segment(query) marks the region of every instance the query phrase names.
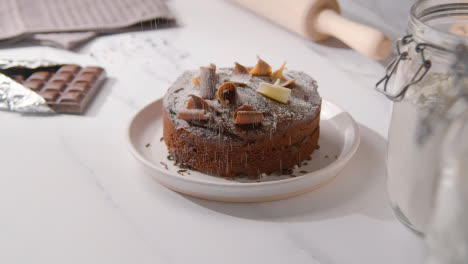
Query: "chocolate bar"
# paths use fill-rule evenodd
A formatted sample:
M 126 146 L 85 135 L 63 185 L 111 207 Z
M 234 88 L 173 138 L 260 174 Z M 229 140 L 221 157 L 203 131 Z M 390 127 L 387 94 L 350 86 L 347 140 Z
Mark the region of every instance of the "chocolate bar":
M 56 67 L 39 69 L 19 75 L 15 75 L 14 79 L 22 84 L 38 93 L 45 99 L 47 103 L 54 111 L 62 113 L 75 113 L 79 114 L 84 112 L 99 89 L 105 79 L 105 71 L 100 67 L 95 67 L 89 66 L 83 68 L 77 65 L 64 65 Z

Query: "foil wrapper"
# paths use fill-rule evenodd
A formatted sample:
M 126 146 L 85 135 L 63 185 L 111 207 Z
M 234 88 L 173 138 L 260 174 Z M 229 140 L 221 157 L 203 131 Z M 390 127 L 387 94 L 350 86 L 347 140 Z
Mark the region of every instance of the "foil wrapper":
M 51 114 L 55 113 L 48 105 L 43 97 L 3 73 L 6 71 L 13 68 L 24 68 L 33 70 L 40 67 L 53 67 L 61 65 L 59 64 L 45 60 L 22 60 L 0 59 L 0 110 L 34 114 Z

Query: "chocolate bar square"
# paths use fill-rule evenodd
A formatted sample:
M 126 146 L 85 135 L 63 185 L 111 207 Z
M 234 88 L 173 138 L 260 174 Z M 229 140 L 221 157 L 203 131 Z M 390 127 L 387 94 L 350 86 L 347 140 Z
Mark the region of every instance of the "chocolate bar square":
M 75 82 L 79 82 L 84 81 L 84 82 L 93 83 L 97 78 L 96 74 L 91 72 L 81 72 L 74 78 Z
M 41 92 L 40 91 L 40 95 L 48 102 L 52 102 L 56 101 L 59 96 L 59 92 L 55 90 L 46 90 Z
M 43 89 L 44 90 L 50 90 L 59 91 L 63 91 L 65 88 L 66 83 L 63 81 L 52 81 L 54 82 L 50 82 L 46 83 Z
M 78 81 L 71 84 L 70 85 L 67 91 L 68 92 L 79 92 L 86 93 L 89 89 L 91 87 L 89 83 L 87 82 L 82 81 Z
M 25 80 L 24 76 L 20 75 L 14 75 L 13 77 L 12 75 L 12 80 L 13 78 L 16 82 L 23 83 Z
M 83 68 L 81 72 L 84 73 L 95 73 L 93 74 L 98 75 L 102 73 L 103 72 L 103 68 L 99 67 L 92 66 L 88 66 L 88 67 Z
M 84 94 L 80 92 L 68 92 L 62 94 L 59 100 L 60 103 L 66 103 L 64 102 L 71 103 L 80 103 L 84 96 Z
M 57 73 L 53 75 L 49 82 L 55 82 L 57 81 L 68 82 L 72 79 L 73 75 L 72 73 L 68 72 L 60 72 L 62 73 Z
M 41 88 L 44 82 L 45 81 L 39 80 L 28 80 L 24 82 L 23 85 L 35 91 L 39 91 Z
M 57 73 L 61 73 L 65 72 L 74 74 L 78 72 L 81 68 L 80 66 L 76 65 L 65 65 L 61 67 L 60 67 L 58 71 L 57 72 Z
M 40 80 L 44 81 L 48 79 L 51 75 L 51 72 L 45 71 L 40 71 L 32 74 L 27 80 Z

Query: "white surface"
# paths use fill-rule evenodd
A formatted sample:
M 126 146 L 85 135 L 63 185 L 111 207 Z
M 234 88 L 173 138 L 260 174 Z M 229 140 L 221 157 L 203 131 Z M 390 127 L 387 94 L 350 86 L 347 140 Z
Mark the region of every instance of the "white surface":
M 319 149 L 314 152 L 310 161 L 306 160 L 301 167 L 292 171 L 295 176 L 273 174 L 269 176 L 255 179 L 249 179 L 245 177 L 239 177 L 229 180 L 223 177 L 218 177 L 195 171 L 181 172 L 179 167 L 175 166 L 173 161 L 168 160 L 168 151 L 164 151 L 166 147 L 165 143 L 161 140 L 163 136 L 163 124 L 162 99 L 158 99 L 143 108 L 132 118 L 128 130 L 128 144 L 131 152 L 153 178 L 175 190 L 198 197 L 221 201 L 243 201 L 248 202 L 277 200 L 297 195 L 298 193 L 327 182 L 337 175 L 354 155 L 359 145 L 359 127 L 350 115 L 337 106 L 323 99 L 321 110 Z M 308 171 L 305 174 L 299 171 Z
M 29 57 L 46 57 L 52 60 L 103 65 L 111 77 L 85 116 L 62 115 L 49 117 L 22 116 L 16 113 L 0 112 L 0 263 L 289 263 L 359 264 L 422 263 L 423 255 L 422 240 L 408 230 L 393 217 L 386 195 L 384 162 L 386 141 L 385 137 L 389 122 L 391 103 L 372 87 L 385 70 L 383 66 L 341 46 L 337 41 L 326 41 L 329 46 L 306 41 L 228 2 L 219 0 L 187 1 L 178 0 L 169 3 L 181 22 L 181 27 L 156 31 L 105 36 L 93 41 L 75 53 L 44 47 L 20 47 L 0 50 L 0 57 L 24 58 Z M 333 182 L 315 191 L 292 199 L 260 204 L 228 204 L 201 200 L 181 195 L 162 187 L 140 171 L 138 162 L 133 158 L 125 143 L 126 126 L 137 110 L 164 94 L 166 88 L 183 70 L 212 62 L 222 65 L 231 65 L 234 60 L 247 64 L 255 64 L 257 53 L 273 65 L 279 65 L 286 59 L 290 68 L 305 70 L 317 79 L 320 93 L 352 114 L 361 125 L 361 144 L 355 156 Z M 397 4 L 391 1 L 350 0 L 341 2 L 344 15 L 376 26 L 394 38 L 402 34 L 409 5 L 402 1 Z

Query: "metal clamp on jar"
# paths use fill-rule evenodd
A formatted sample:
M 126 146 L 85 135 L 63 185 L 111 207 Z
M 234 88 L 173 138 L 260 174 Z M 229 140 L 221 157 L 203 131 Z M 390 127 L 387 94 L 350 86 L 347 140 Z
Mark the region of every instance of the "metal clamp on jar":
M 407 27 L 407 35 L 400 39 L 396 44 L 398 55 L 387 68 L 386 76 L 377 83 L 376 88 L 394 102 L 392 117 L 388 138 L 387 167 L 387 184 L 391 205 L 398 218 L 409 227 L 419 233 L 424 233 L 431 216 L 435 194 L 437 180 L 440 170 L 440 153 L 442 140 L 451 121 L 449 110 L 460 96 L 460 89 L 453 85 L 455 79 L 459 70 L 454 68 L 454 62 L 468 43 L 468 37 L 462 32 L 468 32 L 468 2 L 464 1 L 458 2 L 426 0 L 421 0 L 414 4 L 411 10 Z M 466 26 L 466 31 L 459 30 L 461 26 Z

